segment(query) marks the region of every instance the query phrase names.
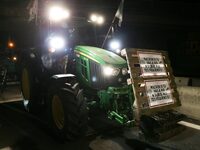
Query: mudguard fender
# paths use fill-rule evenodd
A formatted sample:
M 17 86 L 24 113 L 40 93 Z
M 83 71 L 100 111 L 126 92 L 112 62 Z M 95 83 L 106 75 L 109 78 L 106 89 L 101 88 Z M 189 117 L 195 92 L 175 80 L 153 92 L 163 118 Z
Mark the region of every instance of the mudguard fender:
M 56 74 L 58 75 L 53 75 L 51 78 L 51 80 L 50 84 L 57 87 L 58 88 L 62 88 L 70 92 L 71 93 L 77 93 L 79 88 L 79 84 L 76 79 L 76 76 L 72 74 Z

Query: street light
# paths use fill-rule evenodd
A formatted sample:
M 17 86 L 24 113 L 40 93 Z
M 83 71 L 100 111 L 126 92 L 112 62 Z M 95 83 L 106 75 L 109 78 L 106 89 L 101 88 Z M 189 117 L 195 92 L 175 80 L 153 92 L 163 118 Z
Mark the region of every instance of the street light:
M 12 41 L 8 42 L 8 47 L 10 48 L 14 48 L 15 46 L 14 42 L 10 42 Z
M 64 20 L 64 19 L 68 19 L 70 16 L 70 12 L 67 10 L 59 6 L 53 6 L 49 8 L 49 13 L 48 11 L 49 15 L 48 13 L 49 17 L 49 20 L 54 22 L 58 22 Z

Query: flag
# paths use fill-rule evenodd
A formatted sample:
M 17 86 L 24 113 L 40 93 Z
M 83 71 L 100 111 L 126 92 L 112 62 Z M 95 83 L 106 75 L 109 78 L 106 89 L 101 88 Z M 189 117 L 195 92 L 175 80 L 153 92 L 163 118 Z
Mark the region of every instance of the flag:
M 38 11 L 38 0 L 31 0 L 28 5 L 27 9 L 29 10 L 29 19 L 28 20 L 29 22 L 35 19 L 36 24 L 37 23 Z
M 115 17 L 119 19 L 118 25 L 119 25 L 120 28 L 123 20 L 123 10 L 124 4 L 124 0 L 122 0 L 115 15 Z

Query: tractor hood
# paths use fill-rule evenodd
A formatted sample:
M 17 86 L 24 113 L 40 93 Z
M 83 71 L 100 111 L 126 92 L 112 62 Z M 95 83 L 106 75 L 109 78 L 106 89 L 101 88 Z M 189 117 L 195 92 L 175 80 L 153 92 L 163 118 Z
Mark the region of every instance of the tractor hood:
M 101 48 L 94 47 L 90 46 L 76 46 L 75 49 L 76 54 L 84 55 L 86 57 L 100 64 L 105 65 L 103 64 L 107 65 L 111 65 L 115 67 L 127 67 L 127 65 L 126 60 L 125 60 L 121 57 L 114 53 Z

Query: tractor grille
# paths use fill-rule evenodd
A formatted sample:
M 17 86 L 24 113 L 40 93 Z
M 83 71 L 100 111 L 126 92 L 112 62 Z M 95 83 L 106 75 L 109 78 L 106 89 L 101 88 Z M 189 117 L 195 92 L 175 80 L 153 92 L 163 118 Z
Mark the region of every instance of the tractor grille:
M 105 80 L 102 76 L 102 72 L 101 67 L 100 65 L 92 61 L 90 61 L 90 72 L 91 82 L 92 88 L 98 89 L 102 89 L 104 86 L 104 81 L 105 83 L 104 79 Z

